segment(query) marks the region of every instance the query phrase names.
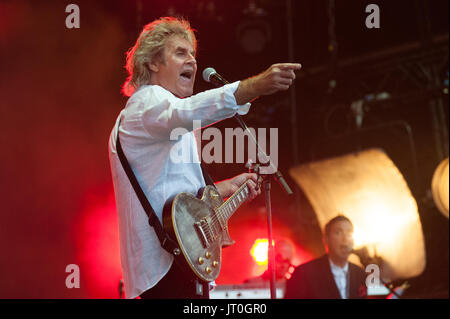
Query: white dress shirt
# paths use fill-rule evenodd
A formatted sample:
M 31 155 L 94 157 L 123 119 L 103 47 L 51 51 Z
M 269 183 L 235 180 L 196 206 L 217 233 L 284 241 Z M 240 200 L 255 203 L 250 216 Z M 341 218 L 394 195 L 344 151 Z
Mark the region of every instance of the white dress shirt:
M 234 94 L 240 82 L 235 82 L 219 88 L 210 90 L 182 99 L 178 98 L 162 87 L 155 85 L 147 85 L 142 87 L 130 97 L 125 107 L 120 113 L 112 130 L 109 140 L 109 156 L 114 187 L 118 217 L 121 264 L 123 275 L 126 298 L 135 298 L 152 287 L 168 273 L 174 257 L 162 248 L 154 230 L 148 223 L 148 218 L 137 197 L 122 167 L 116 152 L 116 139 L 118 132 L 125 155 L 142 189 L 161 222 L 162 220 L 162 210 L 166 200 L 181 192 L 197 193 L 200 188 L 206 185 L 202 174 L 198 152 L 193 132 L 193 120 L 201 120 L 202 127 L 233 116 L 237 113 L 243 114 L 248 112 L 249 104 L 237 106 Z M 176 163 L 169 157 L 174 146 L 184 151 L 189 150 L 189 163 Z M 177 140 L 170 140 L 170 133 L 176 128 L 186 128 L 189 132 Z
M 329 259 L 330 264 L 332 275 L 333 273 L 334 278 L 342 299 L 348 299 L 348 293 L 349 277 L 348 270 L 349 268 L 348 261 L 343 268 L 338 266 L 334 264 L 330 258 Z

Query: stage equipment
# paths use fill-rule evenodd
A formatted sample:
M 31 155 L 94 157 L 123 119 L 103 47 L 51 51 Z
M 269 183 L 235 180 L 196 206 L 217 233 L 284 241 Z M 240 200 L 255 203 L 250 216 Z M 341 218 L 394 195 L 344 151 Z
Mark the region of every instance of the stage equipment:
M 214 288 L 210 293 L 210 299 L 268 299 L 273 298 L 269 290 L 269 282 L 262 282 L 264 283 L 251 284 L 229 285 L 219 285 Z M 284 296 L 285 290 L 285 282 L 277 282 L 275 286 L 276 286 L 276 298 L 281 300 Z
M 265 205 L 267 213 L 268 246 L 268 254 L 269 258 L 268 263 L 268 268 L 270 275 L 270 293 L 272 299 L 276 299 L 275 276 L 275 254 L 273 242 L 272 227 L 271 193 L 271 178 L 274 178 L 289 196 L 294 193 L 286 182 L 283 176 L 276 166 L 265 152 L 265 150 L 261 148 L 256 138 L 246 125 L 239 113 L 235 113 L 234 117 L 242 128 L 249 138 L 249 143 L 255 143 L 257 151 L 257 159 L 249 160 L 249 161 L 246 165 L 251 171 L 256 173 L 258 177 L 258 181 L 262 179 L 265 197 Z M 214 84 L 216 86 L 221 86 L 230 83 L 216 72 L 214 68 L 206 68 L 203 72 L 203 79 L 207 82 Z M 265 165 L 256 164 L 258 158 Z
M 253 258 L 258 265 L 267 265 L 268 259 L 268 240 L 266 239 L 256 239 L 250 251 L 250 253 Z
M 384 151 L 376 149 L 369 150 L 301 165 L 290 170 L 291 175 L 303 190 L 315 211 L 319 224 L 322 230 L 327 222 L 336 215 L 343 214 L 351 220 L 354 226 L 354 248 L 367 247 L 370 257 L 381 261 L 380 269 L 381 279 L 386 282 L 401 278 L 409 278 L 417 276 L 423 272 L 426 263 L 424 240 L 417 204 L 405 180 L 400 172 Z M 361 265 L 359 258 L 355 255 L 350 255 L 350 262 Z
M 448 157 L 440 163 L 436 169 L 433 176 L 431 186 L 432 195 L 435 203 L 440 212 L 446 217 L 449 218 L 449 159 Z

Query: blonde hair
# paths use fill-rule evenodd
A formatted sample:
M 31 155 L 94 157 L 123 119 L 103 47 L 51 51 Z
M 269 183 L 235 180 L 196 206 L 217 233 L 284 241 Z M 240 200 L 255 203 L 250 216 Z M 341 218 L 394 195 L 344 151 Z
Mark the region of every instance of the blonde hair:
M 148 63 L 153 61 L 154 58 L 162 57 L 162 53 L 168 38 L 174 35 L 179 36 L 189 41 L 196 52 L 197 46 L 197 41 L 194 32 L 188 21 L 181 18 L 169 17 L 162 17 L 150 23 L 145 26 L 139 36 L 134 46 L 127 51 L 126 56 L 126 63 L 125 67 L 129 75 L 122 87 L 122 93 L 127 96 L 130 96 L 143 85 L 149 84 L 152 71 L 148 68 Z

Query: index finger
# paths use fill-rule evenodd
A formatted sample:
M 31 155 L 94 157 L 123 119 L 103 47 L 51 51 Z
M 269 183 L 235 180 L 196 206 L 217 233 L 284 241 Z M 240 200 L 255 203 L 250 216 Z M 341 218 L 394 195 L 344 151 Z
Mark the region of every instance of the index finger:
M 297 63 L 279 63 L 281 64 L 277 64 L 276 66 L 283 70 L 300 70 L 302 66 L 301 64 Z

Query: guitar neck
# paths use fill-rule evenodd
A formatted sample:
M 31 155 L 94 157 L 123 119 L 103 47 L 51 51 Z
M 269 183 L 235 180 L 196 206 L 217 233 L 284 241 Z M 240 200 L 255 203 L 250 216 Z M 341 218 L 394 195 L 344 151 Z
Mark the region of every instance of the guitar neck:
M 231 196 L 217 209 L 217 213 L 221 215 L 222 219 L 227 220 L 231 217 L 236 210 L 246 201 L 249 196 L 250 192 L 248 185 L 249 181 L 248 181 L 239 187 L 239 189 Z

